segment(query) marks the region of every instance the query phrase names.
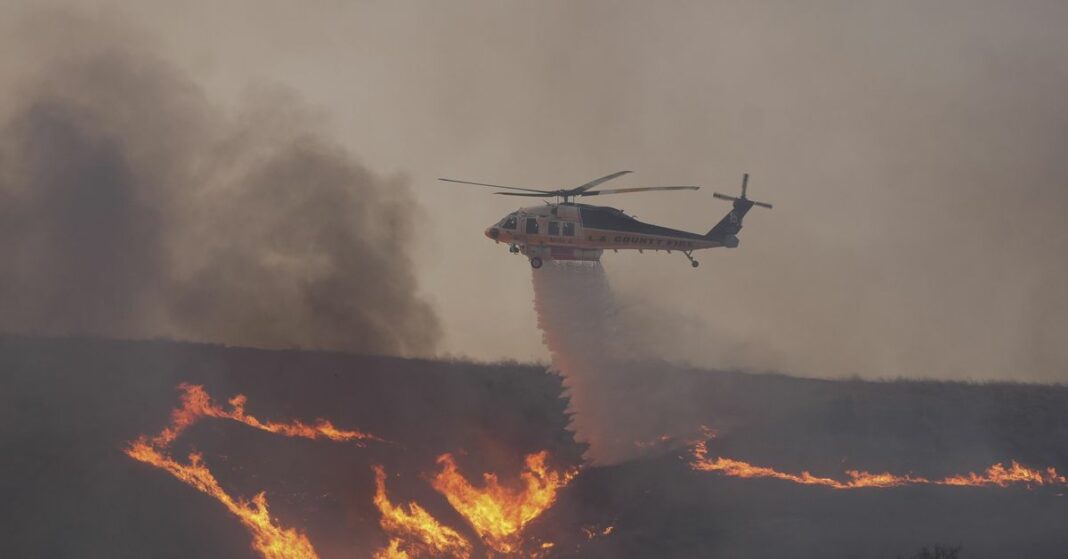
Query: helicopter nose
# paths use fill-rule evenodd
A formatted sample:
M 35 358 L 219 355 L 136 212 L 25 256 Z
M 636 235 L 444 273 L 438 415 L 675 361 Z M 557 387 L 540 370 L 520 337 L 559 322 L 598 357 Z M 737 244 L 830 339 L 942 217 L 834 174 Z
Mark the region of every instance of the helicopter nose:
M 495 227 L 490 227 L 485 230 L 485 234 L 489 239 L 497 240 L 499 236 L 499 230 Z

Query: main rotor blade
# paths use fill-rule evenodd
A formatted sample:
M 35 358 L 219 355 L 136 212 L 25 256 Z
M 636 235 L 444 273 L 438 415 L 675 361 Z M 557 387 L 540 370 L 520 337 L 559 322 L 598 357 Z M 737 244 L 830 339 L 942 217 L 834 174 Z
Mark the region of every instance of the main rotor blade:
M 505 186 L 483 183 L 459 180 L 444 178 L 438 178 L 439 181 L 481 186 L 504 189 L 530 192 L 534 192 L 547 195 L 553 194 L 549 191 L 525 188 Z
M 524 193 L 500 192 L 496 192 L 492 194 L 499 195 L 515 196 L 528 197 L 538 197 L 542 198 L 556 196 L 552 193 L 539 194 L 531 193 Z
M 570 190 L 570 194 L 580 194 L 605 182 L 619 177 L 626 174 L 631 173 L 631 171 L 619 171 L 614 173 L 613 173 L 589 182 Z
M 642 187 L 632 188 L 610 189 L 580 193 L 579 196 L 593 196 L 605 194 L 614 194 L 640 192 L 651 191 L 666 191 L 689 190 L 697 190 L 701 187 L 693 186 L 665 186 L 661 187 Z

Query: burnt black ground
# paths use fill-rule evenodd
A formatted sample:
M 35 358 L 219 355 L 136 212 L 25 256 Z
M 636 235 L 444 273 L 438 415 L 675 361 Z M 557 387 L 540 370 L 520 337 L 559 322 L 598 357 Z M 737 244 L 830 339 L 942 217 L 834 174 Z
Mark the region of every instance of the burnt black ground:
M 0 336 L 0 557 L 253 557 L 245 529 L 218 504 L 160 471 L 123 456 L 122 445 L 139 434 L 158 432 L 177 403 L 179 381 L 202 384 L 218 399 L 246 393 L 249 412 L 265 419 L 329 418 L 339 426 L 366 429 L 393 442 L 365 446 L 280 438 L 229 422 L 206 420 L 189 431 L 174 448 L 176 456 L 195 447 L 231 495 L 249 497 L 262 489 L 281 523 L 306 530 L 322 557 L 365 557 L 385 542 L 373 504 L 371 464 L 384 463 L 393 502 L 418 501 L 440 520 L 471 535 L 460 518 L 426 483 L 438 454 L 454 451 L 466 475 L 495 470 L 508 480 L 526 453 L 548 448 L 557 466 L 577 465 L 584 449 L 567 430 L 566 400 L 559 377 L 533 365 L 426 361 L 317 352 L 269 351 L 161 341 L 133 342 Z M 561 494 L 559 503 L 531 526 L 530 535 L 556 541 L 555 556 L 569 557 L 907 557 L 926 544 L 962 545 L 961 557 L 1064 557 L 1068 552 L 1068 503 L 1061 490 L 922 487 L 844 492 L 771 480 L 737 480 L 689 470 L 683 449 L 666 446 L 637 461 L 587 469 Z M 826 381 L 686 369 L 650 363 L 649 386 L 620 387 L 638 393 L 668 383 L 689 395 L 674 417 L 649 417 L 665 424 L 698 418 L 722 433 L 710 446 L 713 452 L 787 470 L 833 475 L 852 468 L 936 476 L 978 469 L 1011 458 L 1068 471 L 1068 389 L 1058 386 L 900 382 Z M 582 527 L 600 529 L 614 525 L 612 535 L 586 540 Z

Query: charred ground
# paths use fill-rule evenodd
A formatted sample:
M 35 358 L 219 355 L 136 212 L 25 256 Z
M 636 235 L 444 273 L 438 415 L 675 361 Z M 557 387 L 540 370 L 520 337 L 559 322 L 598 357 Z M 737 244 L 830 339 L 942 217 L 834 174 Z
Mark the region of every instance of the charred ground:
M 389 441 L 363 447 L 275 437 L 226 422 L 196 424 L 176 451 L 200 450 L 225 488 L 244 497 L 266 490 L 274 517 L 306 531 L 322 557 L 363 557 L 386 544 L 371 497 L 374 491 L 373 463 L 386 466 L 392 498 L 417 501 L 444 523 L 470 535 L 464 521 L 426 482 L 439 454 L 450 451 L 470 479 L 491 470 L 506 480 L 519 470 L 523 455 L 545 449 L 556 467 L 577 466 L 585 449 L 568 431 L 567 396 L 560 378 L 534 365 L 451 362 L 294 351 L 268 351 L 159 341 L 133 342 L 0 336 L 0 484 L 4 498 L 0 554 L 23 557 L 254 557 L 246 531 L 215 502 L 161 472 L 129 459 L 121 452 L 125 442 L 163 427 L 177 402 L 176 384 L 197 383 L 221 399 L 243 392 L 251 412 L 275 418 L 328 418 L 338 425 L 363 428 Z M 647 457 L 611 466 L 586 468 L 560 495 L 558 502 L 527 529 L 530 534 L 556 543 L 552 557 L 907 557 L 927 544 L 963 545 L 962 557 L 1060 557 L 1067 544 L 1068 507 L 1058 489 L 918 487 L 840 491 L 767 480 L 734 479 L 689 469 L 681 441 L 651 443 Z M 691 370 L 650 362 L 647 384 L 630 381 L 612 390 L 638 395 L 668 385 L 690 396 L 679 404 L 678 422 L 699 415 L 720 434 L 709 446 L 715 452 L 787 470 L 832 475 L 853 468 L 937 476 L 1011 460 L 1068 470 L 1068 388 L 1057 386 L 907 382 L 820 381 L 779 376 Z M 661 413 L 647 421 L 669 426 L 676 420 Z M 633 414 L 643 414 L 639 396 Z

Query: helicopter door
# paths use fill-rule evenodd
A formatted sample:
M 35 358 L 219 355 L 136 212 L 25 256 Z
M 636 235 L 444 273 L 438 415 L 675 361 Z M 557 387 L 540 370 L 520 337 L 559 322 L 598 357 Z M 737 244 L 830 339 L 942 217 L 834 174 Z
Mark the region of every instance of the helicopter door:
M 539 226 L 538 221 L 536 217 L 526 217 L 525 232 L 528 235 L 539 235 Z

